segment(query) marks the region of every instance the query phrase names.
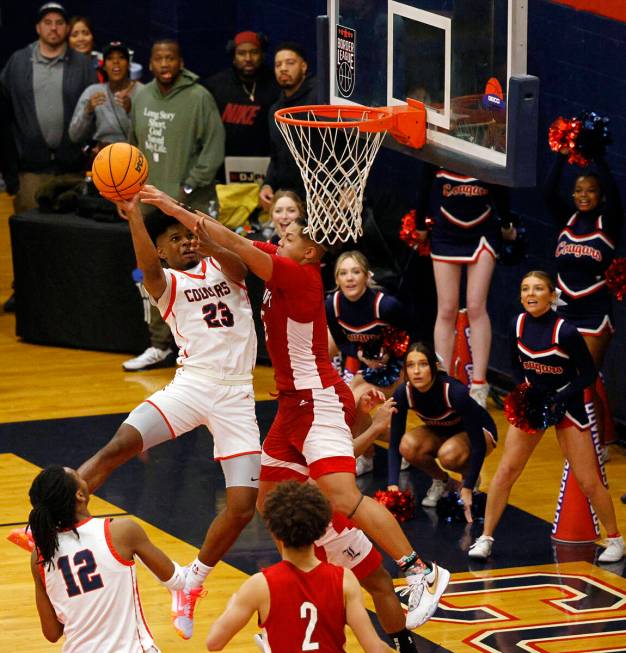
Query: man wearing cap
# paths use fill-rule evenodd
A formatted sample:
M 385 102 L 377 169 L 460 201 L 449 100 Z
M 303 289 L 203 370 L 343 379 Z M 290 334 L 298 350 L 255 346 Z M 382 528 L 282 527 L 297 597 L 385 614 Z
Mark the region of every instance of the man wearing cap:
M 234 39 L 228 43 L 227 50 L 233 57 L 232 66 L 201 82 L 211 93 L 216 101 L 226 132 L 225 156 L 270 156 L 270 145 L 268 115 L 269 108 L 277 99 L 280 91 L 272 71 L 264 63 L 265 37 L 253 31 L 242 31 L 235 35 Z
M 91 140 L 96 141 L 96 150 L 111 143 L 128 141 L 130 128 L 130 113 L 133 97 L 143 84 L 131 80 L 129 75 L 130 63 L 130 52 L 126 45 L 118 41 L 107 44 L 103 49 L 103 69 L 107 82 L 90 85 L 82 94 L 75 109 L 69 128 L 69 136 L 74 143 L 85 143 Z
M 315 78 L 308 76 L 308 66 L 306 54 L 301 45 L 295 42 L 284 42 L 277 47 L 274 62 L 274 71 L 277 82 L 282 91 L 276 103 L 270 107 L 269 120 L 271 147 L 271 161 L 260 194 L 260 201 L 265 210 L 269 208 L 275 191 L 281 189 L 294 191 L 303 197 L 304 189 L 299 169 L 287 145 L 274 120 L 274 113 L 279 109 L 289 107 L 318 104 L 317 84 Z
M 90 84 L 96 81 L 96 73 L 89 58 L 69 48 L 66 42 L 68 31 L 67 13 L 63 5 L 51 1 L 39 8 L 36 26 L 38 40 L 15 52 L 11 57 L 0 74 L 0 78 L 10 96 L 15 116 L 13 130 L 18 152 L 19 189 L 14 199 L 14 206 L 16 213 L 36 206 L 35 193 L 41 185 L 57 176 L 80 173 L 84 165 L 84 159 L 79 145 L 71 142 L 67 131 L 75 106 L 83 90 Z

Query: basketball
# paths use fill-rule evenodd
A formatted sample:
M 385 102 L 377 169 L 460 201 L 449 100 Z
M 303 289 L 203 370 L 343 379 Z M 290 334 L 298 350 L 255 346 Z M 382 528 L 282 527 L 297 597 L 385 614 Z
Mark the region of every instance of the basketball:
M 142 187 L 148 178 L 148 165 L 146 157 L 138 148 L 127 143 L 120 142 L 108 145 L 99 152 L 94 160 L 92 167 L 92 179 L 100 194 L 107 199 L 114 201 L 131 199 Z

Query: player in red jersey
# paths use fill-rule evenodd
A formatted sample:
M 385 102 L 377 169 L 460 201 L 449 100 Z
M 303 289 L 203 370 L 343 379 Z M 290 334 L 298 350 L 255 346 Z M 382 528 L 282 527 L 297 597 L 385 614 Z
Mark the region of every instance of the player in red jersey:
M 331 517 L 330 504 L 315 486 L 293 482 L 280 483 L 268 496 L 265 504 L 264 519 L 271 533 L 280 543 L 283 560 L 248 579 L 231 599 L 225 611 L 211 627 L 207 637 L 207 649 L 211 651 L 223 649 L 237 632 L 246 625 L 255 612 L 264 631 L 264 650 L 288 653 L 316 650 L 332 653 L 344 652 L 345 638 L 344 627 L 349 624 L 365 653 L 381 653 L 389 650 L 378 637 L 364 607 L 361 590 L 354 575 L 350 570 L 320 561 L 314 553 L 313 542 L 323 534 Z
M 427 621 L 433 614 L 450 578 L 449 572 L 435 564 L 422 561 L 412 547 L 397 521 L 385 507 L 360 492 L 355 481 L 355 463 L 350 425 L 355 411 L 353 395 L 334 369 L 327 355 L 327 329 L 320 264 L 325 249 L 308 235 L 306 221 L 299 219 L 289 225 L 278 246 L 250 241 L 234 233 L 209 216 L 185 207 L 149 184 L 139 194 L 141 201 L 156 207 L 179 220 L 198 235 L 197 249 L 216 244 L 237 253 L 252 272 L 267 282 L 262 311 L 268 352 L 272 361 L 279 398 L 278 413 L 263 444 L 259 505 L 277 482 L 293 479 L 303 482 L 310 476 L 329 500 L 334 510 L 347 516 L 395 560 L 407 577 L 408 587 L 407 627 L 412 629 Z

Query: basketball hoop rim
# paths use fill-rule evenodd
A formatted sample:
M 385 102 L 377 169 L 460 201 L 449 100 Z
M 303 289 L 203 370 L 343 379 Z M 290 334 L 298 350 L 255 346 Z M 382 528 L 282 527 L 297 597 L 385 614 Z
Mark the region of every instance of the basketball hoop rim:
M 368 131 L 386 131 L 393 120 L 393 111 L 389 108 L 375 108 L 363 106 L 343 105 L 304 105 L 282 108 L 276 111 L 274 115 L 276 121 L 289 125 L 295 126 L 340 129 L 356 128 Z M 337 116 L 341 113 L 348 117 L 352 114 L 358 119 L 347 122 L 322 121 L 293 118 L 287 114 L 297 114 L 300 113 L 318 114 L 324 117 Z M 372 113 L 372 117 L 363 118 L 363 113 Z

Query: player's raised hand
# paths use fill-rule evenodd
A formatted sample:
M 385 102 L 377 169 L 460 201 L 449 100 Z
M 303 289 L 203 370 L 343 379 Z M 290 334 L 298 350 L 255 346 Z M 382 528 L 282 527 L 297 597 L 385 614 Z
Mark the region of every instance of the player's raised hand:
M 196 238 L 190 245 L 191 249 L 196 251 L 203 256 L 213 256 L 215 249 L 215 245 L 206 227 L 206 219 L 200 219 L 196 224 L 193 230 Z
M 126 220 L 138 219 L 141 220 L 142 216 L 139 204 L 139 195 L 137 194 L 129 200 L 122 200 L 115 202 L 117 209 L 118 215 L 122 218 Z
M 171 216 L 176 217 L 176 213 L 180 208 L 181 205 L 174 199 L 154 186 L 146 184 L 139 193 L 139 198 L 142 203 L 151 205 L 159 209 L 164 213 Z

